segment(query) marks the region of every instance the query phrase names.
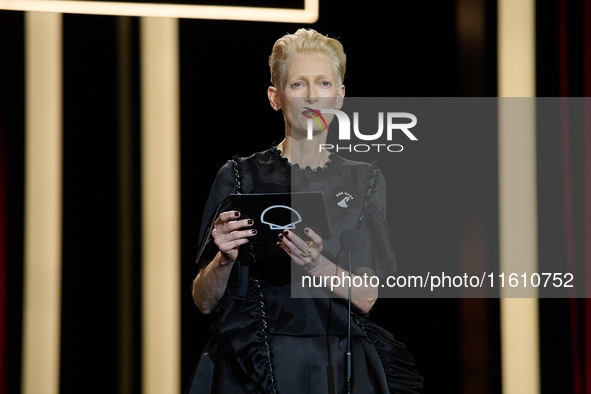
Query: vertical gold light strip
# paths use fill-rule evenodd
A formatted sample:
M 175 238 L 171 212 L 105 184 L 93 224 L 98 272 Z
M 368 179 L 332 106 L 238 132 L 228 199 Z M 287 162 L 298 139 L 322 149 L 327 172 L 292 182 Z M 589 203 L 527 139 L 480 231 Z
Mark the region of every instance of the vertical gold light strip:
M 537 272 L 537 209 L 536 182 L 535 89 L 535 0 L 498 0 L 498 77 L 499 105 L 499 201 L 500 272 L 520 274 Z M 501 333 L 503 394 L 540 394 L 539 349 L 539 323 L 537 291 L 526 294 L 530 298 L 512 298 L 511 288 L 506 288 L 501 293 Z
M 62 232 L 62 15 L 54 13 L 26 12 L 25 21 L 26 138 L 25 147 L 25 214 L 24 283 L 22 394 L 57 394 L 59 390 L 61 290 Z
M 536 97 L 535 82 L 535 0 L 498 0 L 498 97 Z
M 142 318 L 143 350 L 142 381 L 144 394 L 180 393 L 180 305 L 179 294 L 180 272 L 179 165 L 179 75 L 178 18 L 150 18 L 140 19 L 141 49 L 141 109 L 142 133 L 141 137 L 142 161 L 142 295 Z

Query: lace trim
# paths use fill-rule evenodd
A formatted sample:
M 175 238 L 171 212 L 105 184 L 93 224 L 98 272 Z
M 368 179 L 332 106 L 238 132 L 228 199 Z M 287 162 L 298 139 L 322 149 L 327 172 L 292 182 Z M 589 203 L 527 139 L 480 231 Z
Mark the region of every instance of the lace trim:
M 271 146 L 271 150 L 287 169 L 302 171 L 315 173 L 316 172 L 322 172 L 328 169 L 333 161 L 335 153 L 331 152 L 328 161 L 322 167 L 318 167 L 315 169 L 310 168 L 312 167 L 306 166 L 305 168 L 301 167 L 298 163 L 293 164 L 289 162 L 287 158 L 283 157 L 280 150 L 275 146 Z

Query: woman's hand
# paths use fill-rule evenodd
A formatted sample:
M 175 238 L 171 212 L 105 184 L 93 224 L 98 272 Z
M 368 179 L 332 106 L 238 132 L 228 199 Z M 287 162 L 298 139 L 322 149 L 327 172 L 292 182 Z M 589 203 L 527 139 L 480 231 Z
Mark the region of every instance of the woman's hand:
M 218 261 L 220 265 L 231 264 L 237 260 L 239 247 L 249 241 L 249 237 L 256 235 L 256 230 L 252 229 L 244 229 L 254 224 L 253 219 L 245 219 L 239 220 L 240 212 L 236 211 L 228 211 L 220 214 L 218 218 L 214 223 L 214 228 L 211 233 L 215 244 L 218 248 L 220 253 Z
M 220 214 L 214 224 L 214 228 L 211 233 L 215 244 L 219 250 L 214 259 L 208 264 L 204 264 L 193 283 L 193 298 L 195 303 L 204 314 L 210 314 L 224 294 L 233 265 L 238 256 L 238 251 L 240 246 L 247 243 L 252 236 L 256 234 L 256 230 L 248 228 L 254 224 L 253 219 L 239 219 L 240 215 L 239 211 L 228 211 Z
M 304 231 L 309 239 L 309 241 L 305 241 L 291 231 L 286 230 L 278 236 L 281 241 L 277 244 L 290 255 L 294 263 L 306 273 L 312 275 L 318 275 L 325 271 L 326 265 L 331 263 L 320 253 L 323 251 L 322 238 L 310 228 L 305 228 Z
M 291 256 L 292 261 L 303 270 L 306 274 L 321 277 L 328 277 L 335 276 L 341 278 L 350 274 L 337 266 L 321 254 L 323 249 L 322 238 L 309 228 L 306 227 L 304 231 L 310 240 L 304 241 L 291 231 L 285 231 L 279 235 L 280 242 L 277 244 Z M 354 286 L 353 290 L 352 301 L 353 306 L 362 314 L 369 313 L 377 299 L 378 291 L 377 287 L 364 285 L 360 286 Z M 332 293 L 343 300 L 348 300 L 348 286 L 344 286 L 344 281 L 341 281 L 341 286 L 332 287 Z

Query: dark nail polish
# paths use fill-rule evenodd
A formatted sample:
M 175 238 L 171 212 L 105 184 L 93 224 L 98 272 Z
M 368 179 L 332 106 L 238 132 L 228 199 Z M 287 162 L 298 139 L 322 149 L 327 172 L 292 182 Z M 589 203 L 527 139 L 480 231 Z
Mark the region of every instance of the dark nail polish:
M 283 234 L 279 234 L 279 238 L 282 239 L 283 239 L 284 235 L 283 237 Z
M 253 220 L 251 219 L 249 219 L 248 222 L 249 225 L 252 225 L 253 224 Z
M 283 230 L 283 235 L 287 236 L 289 233 L 286 229 L 284 232 Z
M 256 234 L 257 232 L 256 228 L 255 230 L 254 228 L 252 231 L 252 234 Z
M 240 214 L 240 213 L 236 211 L 235 214 L 235 216 L 239 216 Z
M 305 233 L 308 233 L 310 229 L 306 227 L 304 230 Z

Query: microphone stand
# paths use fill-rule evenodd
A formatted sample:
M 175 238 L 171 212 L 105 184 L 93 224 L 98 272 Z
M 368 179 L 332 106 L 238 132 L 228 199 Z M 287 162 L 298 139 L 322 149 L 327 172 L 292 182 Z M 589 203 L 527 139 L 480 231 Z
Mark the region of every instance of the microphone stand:
M 341 247 L 348 252 L 349 274 L 348 303 L 347 341 L 347 350 L 345 355 L 346 367 L 346 380 L 347 394 L 352 394 L 352 369 L 351 346 L 351 331 L 352 309 L 352 253 L 358 246 L 360 238 L 354 229 L 345 229 L 341 234 L 340 239 Z
M 351 292 L 352 286 L 352 272 L 352 252 L 350 249 L 348 252 L 349 268 L 349 277 L 348 302 L 348 312 L 347 335 L 347 340 L 346 363 L 346 375 L 347 393 L 350 394 L 352 393 L 351 372 L 351 342 L 351 320 L 352 316 L 351 303 L 352 296 Z

